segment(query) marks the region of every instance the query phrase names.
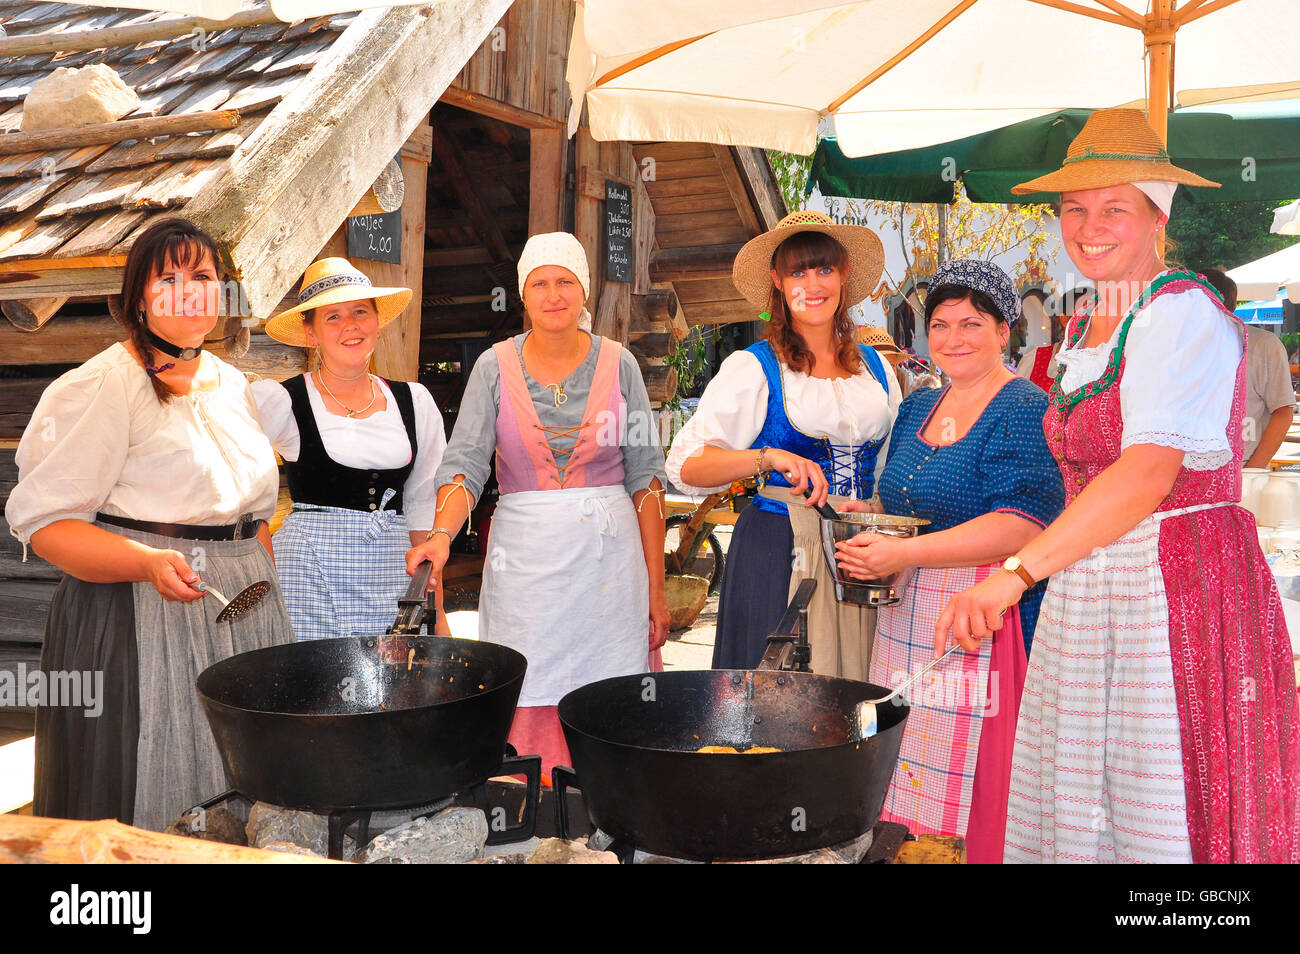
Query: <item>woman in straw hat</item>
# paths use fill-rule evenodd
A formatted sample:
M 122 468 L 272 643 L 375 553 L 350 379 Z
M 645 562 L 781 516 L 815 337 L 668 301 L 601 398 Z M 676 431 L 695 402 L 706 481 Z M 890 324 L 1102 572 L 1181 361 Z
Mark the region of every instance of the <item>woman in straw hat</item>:
M 879 481 L 885 512 L 929 520 L 928 532 L 908 540 L 865 533 L 839 545 L 839 564 L 853 576 L 872 580 L 914 566 L 895 605 L 880 608 L 870 672 L 872 683 L 895 687 L 930 660 L 935 623 L 950 596 L 985 577 L 1060 514 L 1065 499 L 1061 480 L 1041 430 L 1047 396 L 1032 384 L 1013 375 L 1001 362 L 1013 322 L 1020 316 L 1020 303 L 1011 277 L 993 263 L 965 258 L 943 263 L 931 278 L 923 309 L 931 355 L 952 383 L 944 389 L 921 389 L 901 403 L 891 437 L 887 462 Z M 1040 583 L 1008 612 L 999 631 L 976 652 L 957 654 L 905 696 L 911 708 L 882 818 L 906 824 L 912 832 L 964 836 L 972 863 L 1002 860 L 1009 766 L 1026 660 L 1044 587 Z
M 368 371 L 382 328 L 397 317 L 412 298 L 410 289 L 377 287 L 345 258 L 327 258 L 314 263 L 305 271 L 297 305 L 267 321 L 266 334 L 287 345 L 319 349 L 319 368 L 281 383 L 264 379 L 253 384 L 265 431 L 285 462 L 293 508 L 273 538 L 277 567 L 297 638 L 308 639 L 382 633 L 391 625 L 409 580 L 405 572 L 405 552 L 424 538 L 433 521 L 434 475 L 446 445 L 442 418 L 428 390 L 418 383 L 390 382 Z M 440 611 L 434 632 L 450 633 Z
M 209 235 L 184 220 L 169 218 L 149 226 L 132 243 L 123 271 L 122 312 L 130 336 L 55 380 L 43 394 L 16 452 L 19 479 L 5 511 L 13 536 L 65 572 L 50 605 L 40 658 L 52 694 L 37 701 L 34 804 L 38 815 L 82 819 L 115 818 L 141 828 L 160 830 L 198 802 L 230 787 L 193 685 L 200 671 L 228 656 L 293 640 L 276 580 L 264 521 L 274 513 L 278 484 L 275 456 L 258 423 L 257 409 L 244 374 L 204 350 L 204 340 L 222 314 L 218 250 Z M 263 579 L 273 584 L 261 602 L 236 621 L 216 623 L 219 606 L 193 587 L 201 579 L 229 595 Z M 69 678 L 77 692 L 68 699 Z
M 587 682 L 658 668 L 658 651 L 667 638 L 668 614 L 664 570 L 663 458 L 644 382 L 634 357 L 614 341 L 589 334 L 590 317 L 585 307 L 590 283 L 586 252 L 572 234 L 557 232 L 531 236 L 518 265 L 519 291 L 532 329 L 486 351 L 474 366 L 446 454 L 437 474 L 438 512 L 428 540 L 408 553 L 408 568 L 427 558 L 439 573 L 447 560 L 449 541 L 465 521 L 488 481 L 494 461 L 501 496 L 494 512 L 480 601 L 479 638 L 516 648 L 528 658 L 528 668 L 509 738 L 518 751 L 540 754 L 546 767 L 571 762 L 555 708 L 563 695 Z
M 1157 136 L 1137 110 L 1102 110 L 1093 115 L 1070 147 L 1063 169 L 1016 187 L 1017 192 L 1060 192 L 1063 242 L 1077 267 L 1098 285 L 1098 300 L 1074 316 L 1058 359 L 1064 370 L 1053 384 L 1044 429 L 1065 481 L 1068 505 L 1061 516 L 988 579 L 952 599 L 936 627 L 936 653 L 952 636 L 969 648 L 990 633 L 1027 586 L 1050 575 L 1019 714 L 1010 786 L 1005 857 L 1008 861 L 1300 862 L 1300 735 L 1291 652 L 1277 590 L 1259 549 L 1252 517 L 1240 507 L 1245 364 L 1242 326 L 1198 275 L 1165 269 L 1156 244 L 1177 185 L 1214 185 L 1170 163 Z
M 875 492 L 878 465 L 901 397 L 897 381 L 875 350 L 856 343 L 847 308 L 871 294 L 883 268 L 883 249 L 875 233 L 861 226 L 837 225 L 820 211 L 794 212 L 741 248 L 733 268 L 733 284 L 771 320 L 766 340 L 728 357 L 704 392 L 695 414 L 674 440 L 666 468 L 673 483 L 687 492 L 706 494 L 740 479 L 756 477 L 764 489 L 736 523 L 721 593 L 713 659 L 714 668 L 755 668 L 763 655 L 766 637 L 782 616 L 790 590 L 805 576 L 821 580 L 810 609 L 811 668 L 821 674 L 866 679 L 875 612 L 849 604 L 836 604 L 834 587 L 825 566 L 814 502 L 870 498 Z

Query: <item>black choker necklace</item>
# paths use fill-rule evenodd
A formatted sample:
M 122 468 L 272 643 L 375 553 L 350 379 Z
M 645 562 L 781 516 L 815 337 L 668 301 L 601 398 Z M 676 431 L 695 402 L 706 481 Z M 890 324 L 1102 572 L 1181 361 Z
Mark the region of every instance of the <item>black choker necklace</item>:
M 196 347 L 181 348 L 162 338 L 150 330 L 146 329 L 147 336 L 154 347 L 165 354 L 183 361 L 189 361 L 198 358 L 202 352 L 202 346 Z

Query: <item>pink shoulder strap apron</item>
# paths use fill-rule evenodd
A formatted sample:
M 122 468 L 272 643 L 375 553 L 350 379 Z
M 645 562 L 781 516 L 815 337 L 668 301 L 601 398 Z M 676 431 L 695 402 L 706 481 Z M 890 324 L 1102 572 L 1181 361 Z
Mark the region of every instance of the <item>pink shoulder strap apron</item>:
M 573 428 L 543 428 L 525 380 L 521 357 L 510 339 L 494 345 L 500 370 L 501 397 L 496 426 L 496 462 L 498 483 L 502 494 L 524 491 L 617 485 L 624 480 L 623 454 L 617 438 L 627 411 L 619 385 L 620 344 L 611 340 L 594 336 L 592 346 L 599 347 L 596 369 L 581 423 Z M 555 431 L 576 441 L 562 474 L 548 440 L 548 431 Z M 614 439 L 600 439 L 612 433 Z

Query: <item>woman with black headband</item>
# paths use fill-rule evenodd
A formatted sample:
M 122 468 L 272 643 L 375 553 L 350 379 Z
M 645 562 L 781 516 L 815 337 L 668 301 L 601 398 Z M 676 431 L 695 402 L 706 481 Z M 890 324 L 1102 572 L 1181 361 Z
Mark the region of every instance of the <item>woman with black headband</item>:
M 217 249 L 209 235 L 181 219 L 167 219 L 137 236 L 125 264 L 121 299 L 129 335 L 47 387 L 16 451 L 19 479 L 5 510 L 14 537 L 66 572 L 51 603 L 40 667 L 49 676 L 89 680 L 94 699 L 49 699 L 37 709 L 35 811 L 38 815 L 86 819 L 113 817 L 141 828 L 161 829 L 190 807 L 229 787 L 195 690 L 195 678 L 206 666 L 238 653 L 293 640 L 293 635 L 272 564 L 265 521 L 274 511 L 278 489 L 277 465 L 244 374 L 202 349 L 205 337 L 218 321 L 220 290 Z M 201 579 L 230 597 L 257 580 L 271 583 L 262 603 L 230 622 L 216 622 L 220 606 L 194 587 Z

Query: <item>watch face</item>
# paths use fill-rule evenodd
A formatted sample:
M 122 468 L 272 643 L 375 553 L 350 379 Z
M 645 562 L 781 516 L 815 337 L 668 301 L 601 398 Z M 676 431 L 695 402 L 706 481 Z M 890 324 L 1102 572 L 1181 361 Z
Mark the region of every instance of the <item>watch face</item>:
M 1004 568 L 1013 572 L 1019 569 L 1021 565 L 1019 558 L 1013 556 L 1013 557 L 1007 559 L 1004 564 Z

